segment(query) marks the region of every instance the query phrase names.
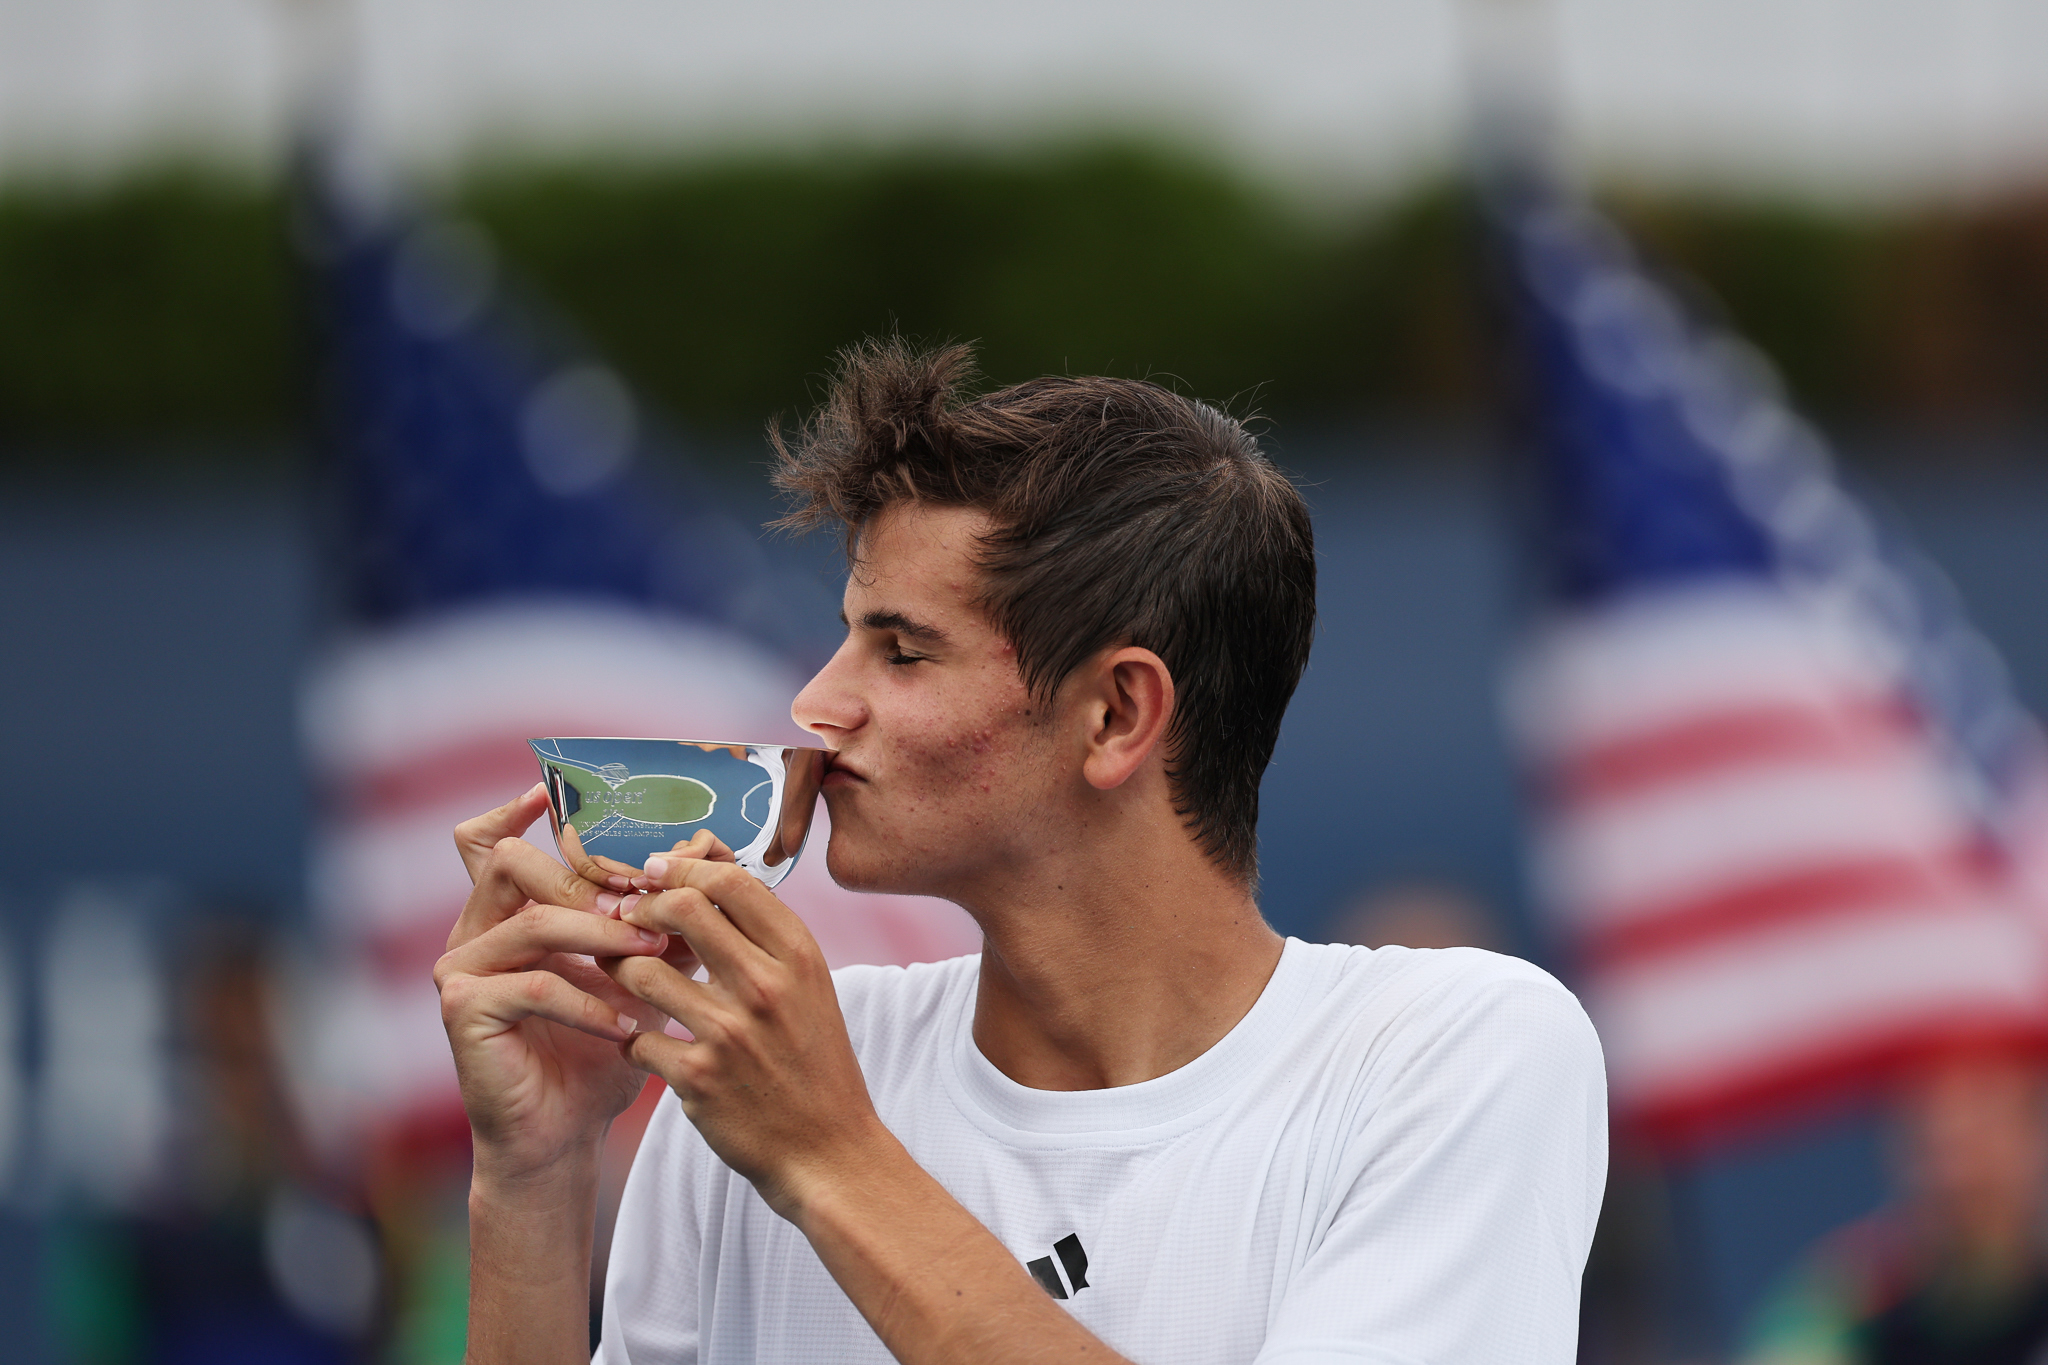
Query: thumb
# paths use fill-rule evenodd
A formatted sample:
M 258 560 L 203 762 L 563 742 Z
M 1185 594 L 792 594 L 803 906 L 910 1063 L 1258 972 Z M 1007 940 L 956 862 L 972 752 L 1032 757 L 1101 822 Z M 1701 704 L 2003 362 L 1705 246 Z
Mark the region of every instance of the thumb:
M 547 808 L 545 786 L 537 782 L 532 788 L 501 807 L 464 821 L 456 827 L 454 837 L 457 849 L 474 884 L 482 865 L 496 844 L 502 839 L 523 834 Z

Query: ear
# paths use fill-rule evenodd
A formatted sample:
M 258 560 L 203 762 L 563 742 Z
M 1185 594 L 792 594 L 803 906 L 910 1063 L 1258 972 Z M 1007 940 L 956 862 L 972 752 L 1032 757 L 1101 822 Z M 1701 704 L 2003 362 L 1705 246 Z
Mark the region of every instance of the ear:
M 1090 668 L 1083 710 L 1087 720 L 1083 774 L 1091 786 L 1104 791 L 1120 786 L 1137 771 L 1163 739 L 1174 708 L 1174 684 L 1165 663 L 1152 651 L 1133 646 L 1106 651 Z

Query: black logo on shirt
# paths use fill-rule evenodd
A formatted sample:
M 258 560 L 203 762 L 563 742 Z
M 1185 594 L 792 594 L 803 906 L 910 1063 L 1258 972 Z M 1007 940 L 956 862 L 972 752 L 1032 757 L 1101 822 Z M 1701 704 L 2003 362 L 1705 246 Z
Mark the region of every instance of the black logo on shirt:
M 1055 1243 L 1053 1249 L 1066 1274 L 1064 1283 L 1052 1256 L 1038 1258 L 1027 1263 L 1027 1269 L 1048 1293 L 1057 1300 L 1070 1298 L 1069 1285 L 1074 1294 L 1088 1287 L 1087 1275 L 1088 1259 L 1077 1234 L 1070 1234 Z

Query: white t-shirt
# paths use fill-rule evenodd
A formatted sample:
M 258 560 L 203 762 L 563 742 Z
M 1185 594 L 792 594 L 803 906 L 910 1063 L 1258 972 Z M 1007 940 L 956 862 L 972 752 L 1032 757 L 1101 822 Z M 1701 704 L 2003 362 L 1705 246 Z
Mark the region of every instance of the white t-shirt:
M 1103 1341 L 1139 1364 L 1564 1365 L 1575 1358 L 1579 1281 L 1605 1184 L 1605 1083 L 1598 1042 L 1577 1000 L 1551 977 L 1523 961 L 1475 950 L 1364 949 L 1289 940 L 1273 978 L 1240 1024 L 1202 1056 L 1168 1075 L 1128 1087 L 1067 1093 L 1026 1089 L 985 1060 L 970 1035 L 979 957 L 908 967 L 851 967 L 834 974 L 850 1034 L 880 1115 L 909 1151 Z M 670 1094 L 664 1097 L 635 1160 L 616 1225 L 597 1361 L 605 1365 L 882 1365 L 892 1359 L 800 1234 L 710 1152 Z

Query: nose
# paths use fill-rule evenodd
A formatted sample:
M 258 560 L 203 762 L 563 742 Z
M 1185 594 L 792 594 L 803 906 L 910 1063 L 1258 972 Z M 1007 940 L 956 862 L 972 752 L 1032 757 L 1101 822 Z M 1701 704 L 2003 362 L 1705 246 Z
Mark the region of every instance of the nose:
M 820 737 L 828 748 L 836 749 L 867 720 L 867 712 L 864 701 L 854 683 L 853 642 L 850 637 L 798 694 L 792 705 L 791 716 L 798 726 Z

